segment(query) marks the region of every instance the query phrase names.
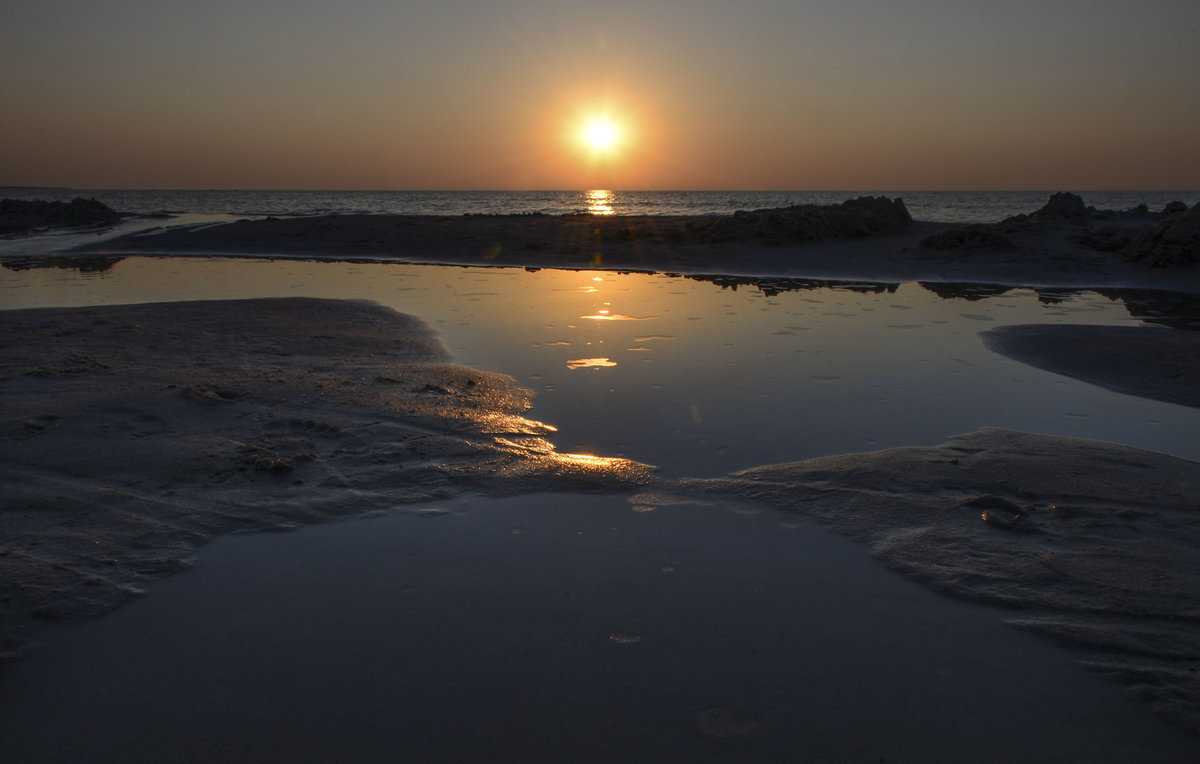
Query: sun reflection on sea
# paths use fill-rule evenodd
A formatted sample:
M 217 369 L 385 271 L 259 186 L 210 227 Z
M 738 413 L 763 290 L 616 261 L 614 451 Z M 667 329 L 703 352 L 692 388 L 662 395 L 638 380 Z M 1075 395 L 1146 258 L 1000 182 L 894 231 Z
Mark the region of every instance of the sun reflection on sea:
M 585 201 L 587 205 L 587 213 L 595 215 L 614 215 L 613 203 L 614 199 L 612 191 L 606 190 L 592 190 L 585 193 Z

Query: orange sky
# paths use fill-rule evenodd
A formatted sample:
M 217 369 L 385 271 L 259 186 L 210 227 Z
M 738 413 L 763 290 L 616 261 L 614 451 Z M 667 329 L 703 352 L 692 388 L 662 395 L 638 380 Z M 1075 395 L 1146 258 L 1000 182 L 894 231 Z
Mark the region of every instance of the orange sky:
M 146 188 L 779 189 L 1071 189 L 1200 187 L 1200 151 L 1194 138 L 1200 119 L 1200 5 L 1193 2 L 937 1 L 745 2 L 578 3 L 571 0 L 484 4 L 455 0 L 405 3 L 264 0 L 248 6 L 202 1 L 184 6 L 139 0 L 107 5 L 43 0 L 8 8 L 0 37 L 0 184 Z M 601 157 L 577 141 L 579 122 L 594 112 L 607 112 L 622 129 L 622 143 Z

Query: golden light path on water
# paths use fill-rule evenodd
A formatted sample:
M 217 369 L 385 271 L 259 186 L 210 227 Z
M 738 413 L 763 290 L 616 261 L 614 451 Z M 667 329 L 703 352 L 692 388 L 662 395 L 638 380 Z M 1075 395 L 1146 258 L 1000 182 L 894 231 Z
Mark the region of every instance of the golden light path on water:
M 590 214 L 599 215 L 610 215 L 614 214 L 613 201 L 613 193 L 608 190 L 592 190 L 587 192 L 586 199 L 588 207 L 586 211 Z
M 567 365 L 568 370 L 569 369 L 612 367 L 618 366 L 616 362 L 607 357 L 594 357 L 592 358 L 583 358 L 568 360 Z

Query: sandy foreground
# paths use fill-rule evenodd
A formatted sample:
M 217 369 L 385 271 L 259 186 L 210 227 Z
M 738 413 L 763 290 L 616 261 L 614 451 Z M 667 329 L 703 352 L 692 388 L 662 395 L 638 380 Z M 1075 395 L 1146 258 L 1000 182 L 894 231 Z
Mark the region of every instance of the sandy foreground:
M 1013 621 L 1066 647 L 1087 665 L 1135 691 L 1167 719 L 1200 736 L 1200 627 L 1200 523 L 1196 519 L 1200 465 L 1119 445 L 992 430 L 963 435 L 942 446 L 839 456 L 752 470 L 722 479 L 665 483 L 649 467 L 624 460 L 558 453 L 551 427 L 524 417 L 530 395 L 509 378 L 458 366 L 423 322 L 371 304 L 298 298 L 5 312 L 0 364 L 3 494 L 0 498 L 0 644 L 10 660 L 28 650 L 40 624 L 71 621 L 106 613 L 156 578 L 186 568 L 197 546 L 228 532 L 284 528 L 479 492 L 496 496 L 552 492 L 627 495 L 634 509 L 663 511 L 684 503 L 746 501 L 812 517 L 867 544 L 883 563 L 945 594 L 1011 609 Z M 1023 361 L 1125 391 L 1195 406 L 1191 381 L 1200 371 L 1198 347 L 1188 334 L 1152 328 L 1017 327 L 984 335 L 993 347 Z M 723 710 L 705 723 L 735 737 L 755 726 Z

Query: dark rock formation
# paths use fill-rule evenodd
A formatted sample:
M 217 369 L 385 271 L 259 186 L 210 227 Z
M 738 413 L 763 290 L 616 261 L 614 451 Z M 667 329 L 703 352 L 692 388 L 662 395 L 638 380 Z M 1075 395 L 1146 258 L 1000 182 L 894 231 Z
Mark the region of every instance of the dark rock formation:
M 1093 251 L 1119 253 L 1125 260 L 1155 267 L 1192 265 L 1200 262 L 1200 203 L 1189 209 L 1184 203 L 1176 201 L 1168 204 L 1156 216 L 1143 204 L 1127 211 L 1099 210 L 1085 205 L 1081 196 L 1061 191 L 1051 195 L 1046 205 L 1032 213 L 1012 216 L 996 224 L 977 224 L 950 229 L 922 240 L 921 247 L 933 250 L 969 249 L 1043 246 L 1057 236 Z
M 1156 222 L 1143 226 L 1121 251 L 1122 256 L 1127 260 L 1157 267 L 1191 265 L 1200 263 L 1200 202 L 1189 209 L 1181 202 L 1172 202 L 1166 206 Z
M 1051 195 L 1046 205 L 1030 215 L 1036 219 L 1077 219 L 1089 217 L 1089 208 L 1084 203 L 1082 197 L 1068 192 L 1059 192 Z
M 799 205 L 783 208 L 735 212 L 732 216 L 715 218 L 702 224 L 706 229 L 704 238 L 710 242 L 759 240 L 769 243 L 783 243 L 853 237 L 862 237 L 898 232 L 913 221 L 902 200 L 883 197 L 860 197 L 835 205 Z
M 76 198 L 69 203 L 58 201 L 0 199 L 0 235 L 19 235 L 51 229 L 87 227 L 112 225 L 120 221 L 122 215 L 94 199 Z

